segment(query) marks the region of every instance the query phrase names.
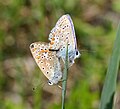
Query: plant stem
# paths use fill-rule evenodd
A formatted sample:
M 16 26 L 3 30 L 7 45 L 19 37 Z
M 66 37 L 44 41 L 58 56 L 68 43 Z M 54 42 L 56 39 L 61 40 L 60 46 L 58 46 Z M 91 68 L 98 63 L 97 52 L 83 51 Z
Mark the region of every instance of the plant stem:
M 62 88 L 62 109 L 65 109 L 65 102 L 66 88 L 68 75 L 68 45 L 67 43 L 66 55 L 66 59 L 64 69 L 63 75 Z

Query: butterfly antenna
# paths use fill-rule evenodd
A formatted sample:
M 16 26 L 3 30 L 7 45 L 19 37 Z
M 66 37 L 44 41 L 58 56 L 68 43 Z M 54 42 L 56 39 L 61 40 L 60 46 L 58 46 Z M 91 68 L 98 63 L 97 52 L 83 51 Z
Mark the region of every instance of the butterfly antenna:
M 91 50 L 93 51 L 82 49 L 84 50 L 78 50 L 81 52 L 87 52 L 91 53 L 92 52 L 97 52 L 95 51 Z
M 42 88 L 46 86 L 45 85 L 48 83 L 44 83 L 42 86 Z
M 34 87 L 31 89 L 35 90 L 40 87 L 39 86 L 43 87 L 42 88 L 45 86 L 45 83 L 42 83 L 42 82 L 38 84 Z

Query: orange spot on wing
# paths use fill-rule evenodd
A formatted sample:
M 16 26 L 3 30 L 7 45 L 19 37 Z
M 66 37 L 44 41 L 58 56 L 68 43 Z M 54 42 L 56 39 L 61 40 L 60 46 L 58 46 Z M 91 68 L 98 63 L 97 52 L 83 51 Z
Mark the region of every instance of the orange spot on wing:
M 52 49 L 52 46 L 50 46 L 50 49 Z
M 46 52 L 44 51 L 46 50 L 41 50 L 42 53 Z
M 55 36 L 54 32 L 53 34 L 52 32 L 53 38 Z
M 36 59 L 40 59 L 40 56 L 36 56 Z
M 33 52 L 38 48 L 33 48 L 32 51 Z
M 41 52 L 38 52 L 39 55 L 41 55 Z
M 45 50 L 45 52 L 49 52 L 49 50 Z
M 45 52 L 49 52 L 49 50 L 42 50 L 38 53 L 40 54 Z
M 53 37 L 52 40 L 53 41 L 56 39 Z
M 54 43 L 55 42 L 51 41 L 50 44 L 53 45 Z

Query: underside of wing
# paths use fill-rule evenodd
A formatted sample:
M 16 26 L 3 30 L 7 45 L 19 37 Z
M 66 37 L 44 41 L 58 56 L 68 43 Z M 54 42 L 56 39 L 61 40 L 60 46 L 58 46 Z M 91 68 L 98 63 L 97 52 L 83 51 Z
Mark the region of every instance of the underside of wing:
M 67 42 L 68 44 L 72 45 L 73 49 L 75 48 L 76 44 L 76 39 L 75 35 L 74 28 L 72 21 L 69 15 L 63 15 L 57 22 L 54 28 L 52 29 L 50 35 L 49 33 L 49 38 L 50 42 L 49 45 L 50 49 L 53 49 L 58 50 L 61 46 L 65 45 L 65 47 Z
M 43 73 L 49 80 L 53 78 L 54 74 L 54 72 L 58 71 L 56 70 L 61 70 L 60 67 L 59 61 L 57 57 L 56 56 L 56 51 L 53 52 L 49 51 L 49 47 L 47 43 L 41 42 L 34 42 L 36 43 L 32 43 L 30 46 L 30 49 L 35 60 L 37 64 Z M 57 65 L 57 69 L 56 67 Z

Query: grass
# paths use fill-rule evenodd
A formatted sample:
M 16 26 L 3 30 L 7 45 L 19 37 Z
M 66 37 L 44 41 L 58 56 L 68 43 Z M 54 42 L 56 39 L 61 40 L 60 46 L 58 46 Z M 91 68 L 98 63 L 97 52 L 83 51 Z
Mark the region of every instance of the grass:
M 116 88 L 116 83 L 118 70 L 119 66 L 120 58 L 120 24 L 119 24 L 117 33 L 116 38 L 114 45 L 113 51 L 111 57 L 110 61 L 108 66 L 107 73 L 105 80 L 105 82 L 103 88 L 102 94 L 101 96 L 100 109 L 112 109 L 113 105 L 113 101 L 114 95 Z
M 62 108 L 60 109 L 65 109 L 65 102 L 66 88 L 67 84 L 68 72 L 68 45 L 67 43 L 66 55 L 66 59 L 64 69 L 63 75 L 62 88 Z

